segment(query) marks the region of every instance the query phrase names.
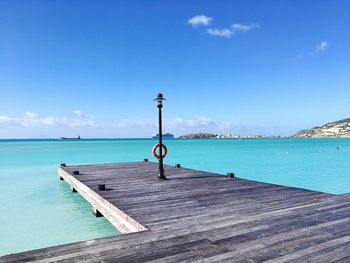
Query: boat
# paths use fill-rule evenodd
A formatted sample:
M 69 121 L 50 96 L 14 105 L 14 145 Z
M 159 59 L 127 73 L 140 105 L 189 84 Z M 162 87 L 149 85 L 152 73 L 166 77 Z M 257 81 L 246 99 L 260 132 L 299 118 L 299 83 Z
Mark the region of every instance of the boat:
M 77 140 L 81 139 L 80 135 L 75 136 L 77 137 L 62 137 L 61 135 L 60 139 L 65 140 Z
M 162 138 L 165 139 L 174 139 L 174 134 L 168 133 L 164 133 L 166 134 L 162 134 Z M 154 134 L 152 137 L 152 139 L 159 139 L 159 134 Z

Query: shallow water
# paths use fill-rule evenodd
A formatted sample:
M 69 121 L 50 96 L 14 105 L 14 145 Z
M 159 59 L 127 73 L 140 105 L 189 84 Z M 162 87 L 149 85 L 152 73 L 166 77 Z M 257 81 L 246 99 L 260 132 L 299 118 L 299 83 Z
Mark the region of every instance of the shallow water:
M 148 139 L 116 139 L 114 140 L 91 140 L 69 141 L 45 140 L 0 140 L 0 187 L 1 191 L 0 206 L 2 210 L 0 217 L 0 255 L 49 246 L 119 234 L 117 230 L 103 218 L 96 218 L 92 215 L 90 206 L 78 193 L 72 193 L 66 183 L 58 180 L 56 169 L 59 163 L 76 164 L 141 161 L 145 158 L 152 160 L 151 150 L 156 141 Z M 169 153 L 165 160 L 167 164 L 181 163 L 182 166 L 219 173 L 234 172 L 238 177 L 338 194 L 350 192 L 350 139 L 210 139 L 208 140 L 165 140 Z

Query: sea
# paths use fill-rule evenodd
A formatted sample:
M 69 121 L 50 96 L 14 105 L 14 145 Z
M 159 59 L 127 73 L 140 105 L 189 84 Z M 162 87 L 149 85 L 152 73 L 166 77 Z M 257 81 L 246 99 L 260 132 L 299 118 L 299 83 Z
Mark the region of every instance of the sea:
M 151 151 L 156 141 L 151 139 L 101 139 L 57 140 L 0 140 L 0 255 L 2 255 L 56 245 L 116 235 L 121 234 L 103 217 L 97 218 L 92 214 L 90 205 L 77 193 L 72 193 L 67 183 L 59 180 L 56 170 L 60 163 L 73 164 L 84 164 L 141 161 L 145 158 L 156 161 L 153 157 Z M 168 154 L 164 160 L 165 164 L 173 165 L 178 162 L 184 167 L 224 174 L 231 171 L 238 177 L 259 181 L 314 190 L 334 194 L 350 193 L 350 139 L 341 138 L 327 139 L 303 139 L 299 138 L 261 139 L 176 139 L 163 141 L 168 149 Z

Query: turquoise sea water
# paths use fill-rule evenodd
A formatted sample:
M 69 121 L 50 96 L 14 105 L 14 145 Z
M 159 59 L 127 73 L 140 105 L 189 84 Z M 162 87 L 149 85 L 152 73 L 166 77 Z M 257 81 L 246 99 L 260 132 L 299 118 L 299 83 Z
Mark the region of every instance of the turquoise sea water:
M 141 161 L 145 158 L 152 160 L 151 150 L 156 141 L 148 139 L 117 139 L 113 140 L 91 140 L 69 141 L 45 140 L 0 140 L 0 186 L 1 192 L 0 205 L 1 209 L 0 222 L 0 255 L 43 247 L 119 234 L 117 230 L 103 218 L 96 218 L 92 215 L 90 205 L 77 193 L 72 193 L 66 183 L 58 180 L 56 169 L 60 163 L 79 164 L 137 161 Z M 169 153 L 165 160 L 167 164 L 181 163 L 182 166 L 220 173 L 233 172 L 239 177 L 338 194 L 350 192 L 350 139 L 248 139 L 244 140 L 232 139 L 212 139 L 208 140 L 165 140 Z

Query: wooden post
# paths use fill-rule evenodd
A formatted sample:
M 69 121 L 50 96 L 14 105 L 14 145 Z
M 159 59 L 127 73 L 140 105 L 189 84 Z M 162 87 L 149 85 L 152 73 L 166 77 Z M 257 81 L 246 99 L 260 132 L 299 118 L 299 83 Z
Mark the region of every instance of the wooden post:
M 97 217 L 102 217 L 103 215 L 94 207 L 92 207 L 92 211 L 96 218 Z
M 103 183 L 96 185 L 98 186 L 98 190 L 101 191 L 107 190 L 106 189 L 105 184 L 101 184 Z
M 227 173 L 226 176 L 230 178 L 234 178 L 235 176 L 235 174 L 233 173 Z

